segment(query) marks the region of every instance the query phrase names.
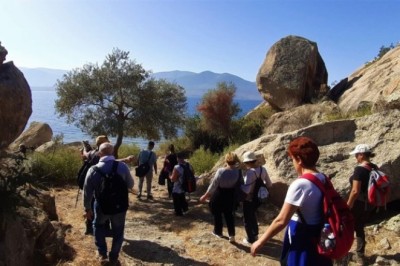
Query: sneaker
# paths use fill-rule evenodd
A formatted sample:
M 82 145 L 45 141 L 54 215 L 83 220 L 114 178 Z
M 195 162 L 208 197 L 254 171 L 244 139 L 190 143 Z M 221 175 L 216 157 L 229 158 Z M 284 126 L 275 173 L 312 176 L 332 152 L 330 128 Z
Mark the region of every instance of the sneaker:
M 218 238 L 222 238 L 224 236 L 214 233 L 216 232 L 212 232 L 212 236 L 213 235 Z
M 252 243 L 247 240 L 249 239 L 245 238 L 242 240 L 243 244 L 247 245 L 251 245 Z
M 229 236 L 229 242 L 231 243 L 235 243 L 235 236 Z
M 100 263 L 100 265 L 106 265 L 108 261 L 107 261 L 108 259 L 106 255 L 101 255 L 99 254 L 97 258 L 97 259 Z

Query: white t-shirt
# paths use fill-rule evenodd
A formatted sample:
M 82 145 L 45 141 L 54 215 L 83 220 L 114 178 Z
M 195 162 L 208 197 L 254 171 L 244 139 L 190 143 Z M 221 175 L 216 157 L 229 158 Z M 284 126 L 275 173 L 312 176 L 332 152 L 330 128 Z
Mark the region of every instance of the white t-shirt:
M 310 181 L 304 178 L 297 178 L 289 187 L 286 195 L 285 202 L 291 204 L 295 206 L 299 206 L 301 213 L 305 220 L 307 224 L 311 225 L 320 224 L 322 217 L 322 193 L 319 188 Z M 318 173 L 314 175 L 324 183 L 325 183 L 325 177 L 322 173 Z M 296 212 L 290 219 L 296 221 L 301 221 Z

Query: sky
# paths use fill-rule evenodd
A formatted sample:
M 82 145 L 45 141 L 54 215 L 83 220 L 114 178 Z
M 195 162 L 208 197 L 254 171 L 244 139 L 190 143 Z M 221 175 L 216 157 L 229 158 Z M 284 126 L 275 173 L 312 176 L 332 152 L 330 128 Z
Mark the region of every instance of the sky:
M 0 42 L 8 50 L 7 61 L 13 61 L 17 67 L 35 68 L 39 67 L 69 70 L 80 68 L 89 63 L 100 65 L 115 47 L 129 52 L 130 58 L 148 70 L 155 72 L 179 70 L 199 73 L 207 70 L 218 73 L 229 73 L 254 82 L 259 69 L 272 45 L 288 35 L 300 36 L 317 43 L 319 51 L 325 63 L 328 73 L 328 85 L 345 78 L 377 55 L 381 47 L 400 43 L 400 0 L 320 0 L 316 1 L 306 0 L 51 0 L 0 0 Z

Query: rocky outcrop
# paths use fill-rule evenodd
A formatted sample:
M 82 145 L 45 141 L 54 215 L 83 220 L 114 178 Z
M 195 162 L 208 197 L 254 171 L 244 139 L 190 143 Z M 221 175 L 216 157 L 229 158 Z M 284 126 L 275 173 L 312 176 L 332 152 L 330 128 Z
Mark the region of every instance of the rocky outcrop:
M 335 103 L 331 101 L 324 101 L 317 104 L 307 104 L 285 111 L 276 113 L 266 120 L 264 132 L 266 134 L 271 134 L 289 132 L 306 127 L 319 122 L 325 119 L 326 121 L 326 117 L 333 113 L 337 113 L 339 109 Z
M 18 191 L 24 203 L 16 207 L 15 210 L 2 211 L 0 214 L 0 230 L 1 234 L 0 249 L 0 261 L 7 265 L 54 265 L 63 257 L 65 257 L 68 250 L 64 242 L 65 236 L 65 232 L 69 227 L 60 223 L 57 216 L 54 197 L 48 192 L 31 187 Z
M 375 62 L 369 63 L 349 76 L 334 87 L 329 93 L 330 98 L 337 101 L 339 107 L 343 112 L 347 112 L 356 110 L 363 106 L 367 103 L 371 106 L 375 106 L 378 110 L 381 104 L 392 105 L 391 109 L 400 108 L 400 46 L 397 46 L 388 52 L 381 58 Z
M 19 136 L 24 129 L 32 112 L 32 101 L 30 88 L 24 76 L 20 70 L 14 66 L 13 62 L 7 62 L 7 63 L 0 65 L 0 138 L 0 149 L 4 149 Z
M 288 36 L 275 43 L 268 52 L 264 61 L 260 68 L 256 79 L 258 90 L 266 101 L 274 108 L 278 110 L 286 110 L 300 105 L 305 103 L 309 103 L 325 94 L 327 89 L 326 85 L 328 76 L 324 62 L 318 51 L 317 44 L 301 37 L 293 36 Z
M 32 122 L 27 130 L 26 130 L 10 145 L 10 149 L 13 150 L 17 150 L 19 146 L 19 145 L 23 144 L 27 147 L 31 147 L 35 148 L 40 146 L 45 143 L 51 141 L 53 134 L 53 132 L 50 126 L 46 123 L 36 122 Z
M 335 187 L 343 195 L 347 195 L 350 187 L 349 178 L 356 164 L 354 157 L 348 154 L 357 144 L 364 143 L 370 144 L 377 156 L 372 161 L 381 166 L 382 170 L 388 174 L 391 178 L 392 186 L 392 191 L 390 200 L 396 200 L 400 199 L 400 181 L 398 177 L 400 176 L 400 150 L 395 147 L 399 147 L 400 125 L 400 110 L 392 110 L 385 112 L 379 113 L 369 116 L 356 119 L 334 121 L 314 124 L 308 127 L 286 133 L 269 134 L 265 134 L 259 138 L 241 146 L 234 152 L 240 156 L 247 151 L 253 151 L 265 158 L 264 166 L 268 169 L 269 174 L 274 183 L 271 193 L 271 201 L 278 206 L 282 204 L 286 193 L 287 187 L 297 176 L 293 168 L 292 163 L 287 154 L 287 147 L 290 141 L 299 136 L 308 136 L 315 140 L 319 146 L 321 154 L 319 161 L 318 169 L 331 177 Z M 223 165 L 222 159 L 213 169 L 208 176 L 212 177 L 217 168 Z

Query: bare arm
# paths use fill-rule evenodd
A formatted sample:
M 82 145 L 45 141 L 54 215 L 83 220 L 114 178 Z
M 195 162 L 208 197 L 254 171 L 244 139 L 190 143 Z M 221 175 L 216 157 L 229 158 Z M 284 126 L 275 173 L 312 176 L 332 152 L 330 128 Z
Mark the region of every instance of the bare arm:
M 174 182 L 178 180 L 179 174 L 177 170 L 175 169 L 177 168 L 174 168 L 170 177 L 171 181 Z
M 348 199 L 347 204 L 351 210 L 352 206 L 353 208 L 354 203 L 361 191 L 361 181 L 355 180 L 353 180 L 352 184 L 352 188 L 350 192 L 349 198 Z
M 287 226 L 291 217 L 295 213 L 298 208 L 299 207 L 288 203 L 284 203 L 283 207 L 278 215 L 267 229 L 265 233 L 255 242 L 252 244 L 251 249 L 251 255 L 255 256 L 258 250 L 269 240 Z

